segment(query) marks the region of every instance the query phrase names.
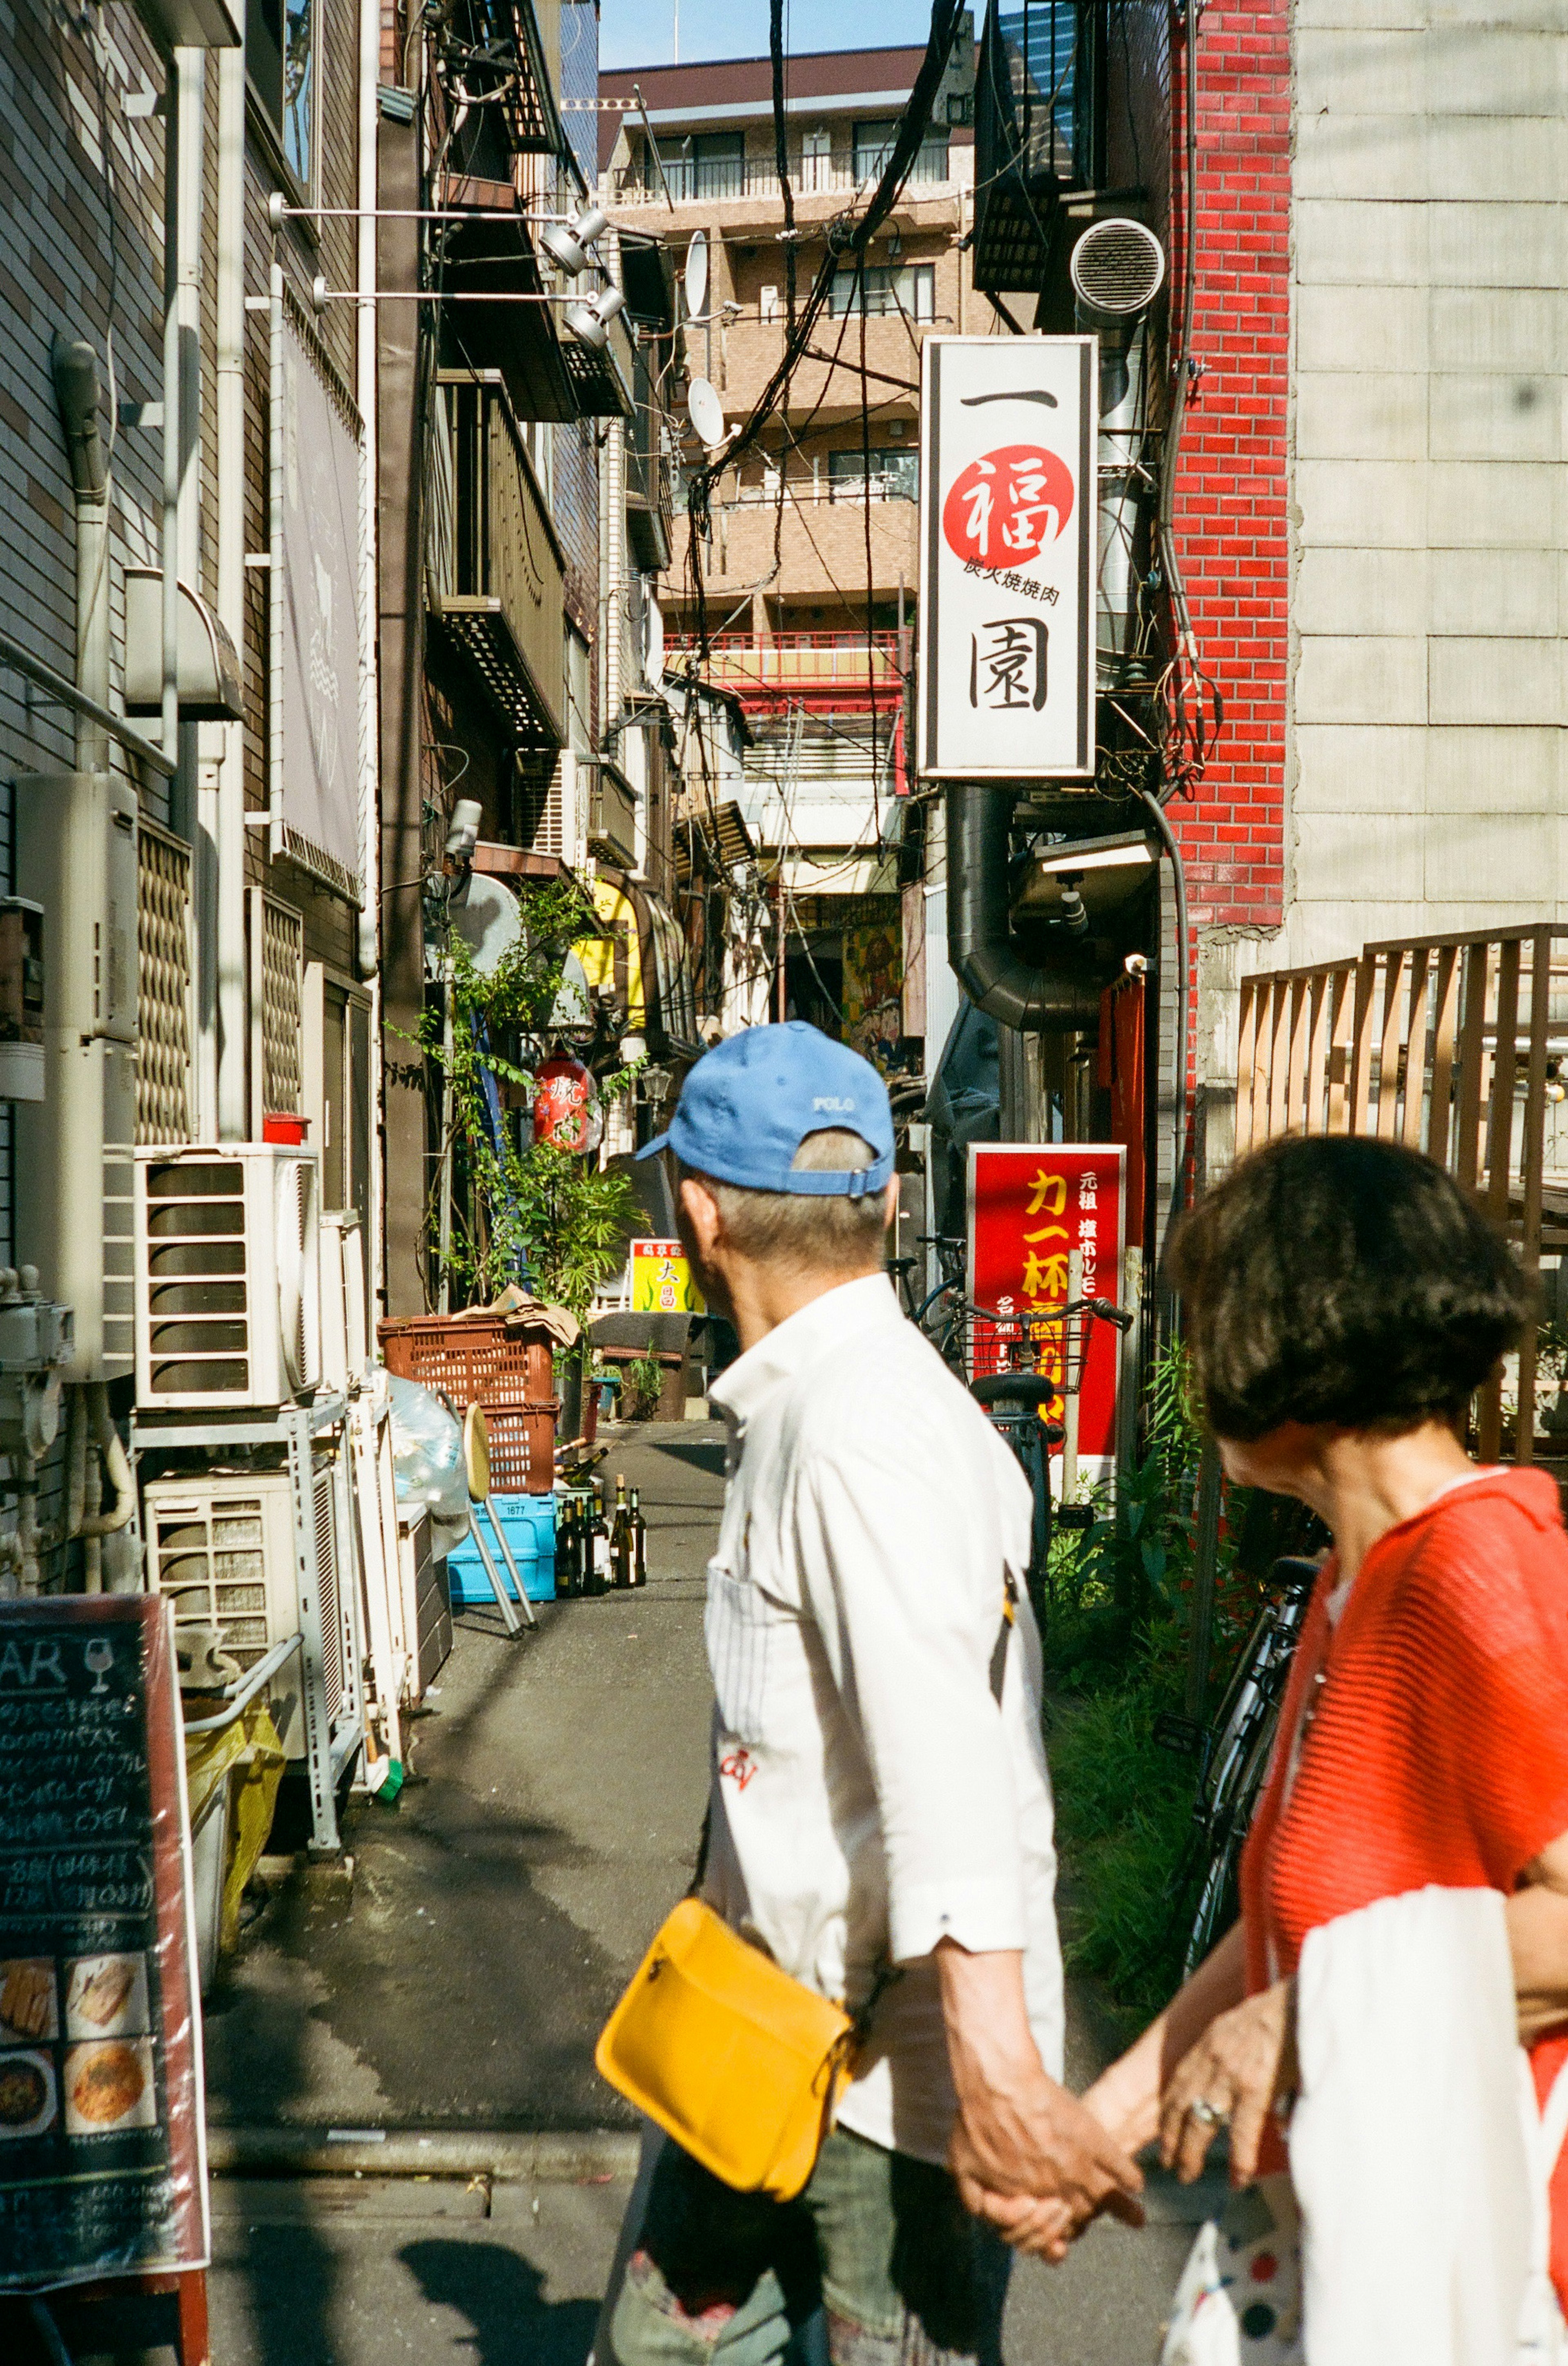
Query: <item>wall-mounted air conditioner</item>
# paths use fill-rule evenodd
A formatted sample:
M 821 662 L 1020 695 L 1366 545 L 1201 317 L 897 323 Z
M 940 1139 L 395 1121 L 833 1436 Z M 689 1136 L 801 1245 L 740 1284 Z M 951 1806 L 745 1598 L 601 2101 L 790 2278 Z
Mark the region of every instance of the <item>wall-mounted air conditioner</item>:
M 214 1628 L 223 1647 L 246 1669 L 299 1628 L 289 1477 L 287 1472 L 254 1472 L 164 1478 L 149 1482 L 144 1492 L 148 1586 L 174 1598 L 176 1629 Z M 318 1583 L 324 1644 L 324 1672 L 329 1727 L 336 1721 L 349 1687 L 352 1647 L 339 1587 L 335 1492 L 331 1469 L 322 1466 L 314 1471 Z M 267 1687 L 271 1713 L 287 1756 L 297 1759 L 306 1753 L 300 1663 L 297 1653 Z
M 142 1409 L 272 1408 L 286 1403 L 320 1384 L 319 1186 L 316 1155 L 300 1147 L 262 1144 L 141 1146 L 135 1151 L 136 1397 Z

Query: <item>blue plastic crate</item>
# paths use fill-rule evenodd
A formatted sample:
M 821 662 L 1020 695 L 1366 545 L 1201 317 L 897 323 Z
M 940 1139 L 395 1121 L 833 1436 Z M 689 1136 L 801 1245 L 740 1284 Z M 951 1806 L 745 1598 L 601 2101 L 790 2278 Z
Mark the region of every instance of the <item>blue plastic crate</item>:
M 551 1495 L 492 1495 L 486 1508 L 474 1507 L 473 1520 L 482 1526 L 485 1543 L 500 1581 L 514 1600 L 516 1592 L 490 1524 L 491 1515 L 501 1524 L 530 1601 L 554 1601 L 554 1498 Z M 495 1598 L 472 1533 L 448 1556 L 447 1567 L 453 1608 L 494 1606 Z

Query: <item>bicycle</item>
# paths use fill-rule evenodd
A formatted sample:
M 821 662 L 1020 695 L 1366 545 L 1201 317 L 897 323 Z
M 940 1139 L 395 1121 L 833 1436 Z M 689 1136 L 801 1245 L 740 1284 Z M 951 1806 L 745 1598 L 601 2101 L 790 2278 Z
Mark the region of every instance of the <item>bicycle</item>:
M 1103 1321 L 1125 1332 L 1134 1318 L 1108 1300 L 1090 1298 L 1047 1311 L 1008 1314 L 966 1303 L 960 1309 L 964 1374 L 971 1394 L 1014 1452 L 1030 1484 L 1033 1504 L 1032 1550 L 1025 1582 L 1037 1623 L 1044 1628 L 1048 1594 L 1048 1564 L 1053 1526 L 1083 1530 L 1092 1527 L 1094 1515 L 1092 1504 L 1052 1504 L 1048 1452 L 1066 1442 L 1066 1425 L 1049 1416 L 1047 1408 L 1080 1391 L 1095 1322 Z M 1060 1379 L 1040 1369 L 1047 1344 L 1053 1347 Z M 1060 1343 L 1047 1340 L 1053 1330 L 1061 1332 Z
M 967 1245 L 961 1235 L 917 1235 L 917 1245 L 935 1248 L 941 1277 L 910 1314 L 910 1318 L 962 1378 L 962 1328 Z
M 1278 1597 L 1264 1606 L 1241 1651 L 1212 1726 L 1203 1729 L 1185 1718 L 1163 1716 L 1156 1720 L 1155 1739 L 1170 1748 L 1197 1752 L 1200 1763 L 1193 1808 L 1193 1831 L 1172 1888 L 1178 1901 L 1189 1896 L 1196 1875 L 1197 1897 L 1183 1961 L 1184 1977 L 1208 1953 L 1228 1909 L 1233 1909 L 1239 1856 L 1271 1763 L 1289 1670 L 1318 1570 L 1317 1561 L 1291 1555 L 1274 1562 L 1269 1580 Z

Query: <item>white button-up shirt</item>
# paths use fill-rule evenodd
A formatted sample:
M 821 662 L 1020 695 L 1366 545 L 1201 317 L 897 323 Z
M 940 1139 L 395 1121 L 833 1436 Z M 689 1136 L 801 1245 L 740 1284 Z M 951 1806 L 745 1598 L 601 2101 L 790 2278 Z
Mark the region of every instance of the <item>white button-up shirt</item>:
M 1022 1588 L 1031 1543 L 1031 1493 L 1016 1459 L 878 1275 L 836 1286 L 787 1319 L 724 1372 L 710 1392 L 729 1427 L 729 1481 L 717 1552 L 709 1566 L 706 1635 L 715 1690 L 711 1839 L 704 1897 L 801 1982 L 857 2008 L 887 1962 L 904 1968 L 877 2003 L 870 2042 L 839 2111 L 838 2123 L 889 2148 L 943 2162 L 955 2112 L 933 1949 L 946 1935 L 972 1952 L 1022 1949 L 1029 2018 L 1047 2071 L 1061 2076 L 1064 1993 L 1056 1921 L 1052 1803 L 1041 1736 L 1039 1639 Z M 990 1669 L 1002 1620 L 1006 1568 L 1020 1589 L 999 1707 Z

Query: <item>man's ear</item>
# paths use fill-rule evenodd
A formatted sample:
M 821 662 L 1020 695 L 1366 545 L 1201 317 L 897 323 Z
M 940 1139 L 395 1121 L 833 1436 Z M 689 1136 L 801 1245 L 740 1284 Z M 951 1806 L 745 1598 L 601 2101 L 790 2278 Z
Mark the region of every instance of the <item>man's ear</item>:
M 896 1226 L 900 1202 L 901 1177 L 896 1171 L 890 1176 L 887 1189 L 886 1229 L 890 1234 L 896 1234 Z
M 711 1264 L 711 1253 L 723 1227 L 717 1202 L 701 1178 L 688 1176 L 682 1178 L 678 1188 L 682 1231 L 689 1234 L 690 1245 L 695 1248 L 700 1263 Z

